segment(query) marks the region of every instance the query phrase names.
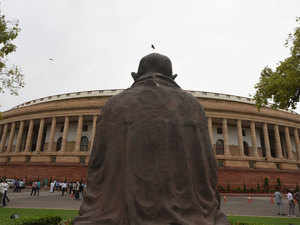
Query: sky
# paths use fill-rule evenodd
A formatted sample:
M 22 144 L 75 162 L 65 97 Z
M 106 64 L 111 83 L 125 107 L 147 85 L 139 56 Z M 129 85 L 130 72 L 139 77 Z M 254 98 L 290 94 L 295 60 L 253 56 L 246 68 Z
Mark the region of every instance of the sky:
M 300 15 L 300 0 L 244 0 L 194 0 L 179 1 L 171 0 L 103 0 L 1 0 L 1 10 L 11 21 L 18 20 L 22 30 L 15 42 L 18 48 L 16 52 L 9 58 L 9 62 L 20 66 L 25 76 L 25 87 L 19 91 L 19 96 L 12 96 L 8 94 L 0 94 L 0 111 L 5 111 L 24 102 L 52 95 L 81 91 L 113 89 L 123 89 L 129 87 L 133 82 L 130 74 L 137 71 L 139 60 L 149 53 L 156 52 L 167 55 L 172 60 L 174 73 L 178 74 L 176 81 L 184 89 L 229 94 L 247 97 L 255 93 L 254 85 L 258 82 L 261 70 L 266 66 L 274 67 L 281 60 L 289 56 L 289 49 L 284 47 L 284 43 L 289 33 L 294 31 L 296 24 L 295 18 Z M 151 43 L 156 47 L 155 52 L 151 48 Z M 296 112 L 300 113 L 299 105 Z

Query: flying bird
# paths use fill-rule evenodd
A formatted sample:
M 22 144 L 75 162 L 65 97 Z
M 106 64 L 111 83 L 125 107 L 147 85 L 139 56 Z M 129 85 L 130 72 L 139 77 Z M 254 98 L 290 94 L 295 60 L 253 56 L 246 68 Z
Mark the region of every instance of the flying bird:
M 50 61 L 54 61 L 54 59 L 53 58 L 49 58 Z
M 155 49 L 155 47 L 152 43 L 151 45 L 151 48 L 154 49 Z

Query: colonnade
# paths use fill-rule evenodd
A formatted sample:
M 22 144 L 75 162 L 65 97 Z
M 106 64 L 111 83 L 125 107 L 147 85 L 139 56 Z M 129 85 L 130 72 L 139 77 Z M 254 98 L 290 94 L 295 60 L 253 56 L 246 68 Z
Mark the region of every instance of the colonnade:
M 7 153 L 16 153 L 23 152 L 27 153 L 33 151 L 37 153 L 40 152 L 56 152 L 55 145 L 55 136 L 57 124 L 57 119 L 62 117 L 55 117 L 48 118 L 39 118 L 36 146 L 35 149 L 31 149 L 32 145 L 34 124 L 34 119 L 20 121 L 2 124 L 0 128 L 1 132 L 0 141 L 0 154 Z M 272 129 L 274 133 L 275 143 L 275 159 L 284 159 L 282 152 L 282 146 L 278 124 L 269 124 L 265 122 L 247 121 L 250 125 L 251 143 L 251 157 L 259 158 L 257 143 L 257 136 L 256 132 L 257 124 L 262 129 L 265 151 L 265 158 L 268 160 L 273 160 L 274 158 L 271 153 L 271 148 L 269 132 Z M 284 136 L 286 144 L 285 148 L 287 152 L 287 160 L 300 160 L 300 149 L 299 132 L 297 127 L 289 127 L 280 125 L 280 129 L 284 129 Z M 84 117 L 92 116 L 92 127 L 89 151 L 92 149 L 96 131 L 96 127 L 97 115 L 78 115 L 75 145 L 71 152 L 80 152 L 80 146 L 83 128 Z M 222 121 L 222 126 L 224 146 L 224 154 L 227 158 L 232 156 L 229 143 L 228 122 L 229 119 L 208 117 L 208 130 L 211 143 L 214 147 L 213 125 L 213 121 L 217 119 Z M 240 118 L 235 120 L 237 135 L 239 157 L 247 157 L 244 152 L 243 133 L 243 122 Z M 63 126 L 62 141 L 60 152 L 67 152 L 67 138 L 69 130 L 70 120 L 70 116 L 64 116 Z M 44 129 L 47 121 L 49 126 L 51 123 L 49 136 L 46 149 L 42 149 L 42 140 Z M 21 150 L 22 142 L 22 138 L 24 134 L 25 124 L 29 124 L 26 133 L 25 148 Z M 296 148 L 296 158 L 292 152 L 291 131 L 294 137 Z M 15 148 L 13 148 L 13 143 L 16 135 Z
M 280 159 L 284 159 L 282 152 L 282 145 L 280 137 L 279 126 L 278 124 L 270 124 L 263 122 L 264 123 L 252 121 L 247 121 L 251 123 L 250 124 L 251 144 L 252 150 L 252 157 L 259 158 L 257 143 L 256 127 L 258 123 L 262 125 L 263 135 L 265 150 L 265 156 L 268 161 L 273 159 L 271 152 L 271 148 L 269 136 L 269 130 L 274 129 L 275 142 L 276 150 L 276 158 Z M 284 127 L 284 132 L 286 143 L 287 156 L 288 160 L 300 160 L 300 145 L 298 127 L 281 126 Z M 228 119 L 222 117 L 222 127 L 224 142 L 224 155 L 230 157 L 231 153 L 229 148 L 228 129 Z M 239 157 L 247 157 L 244 153 L 244 149 L 242 129 L 242 120 L 238 119 L 234 121 L 236 121 L 238 145 L 239 151 Z M 212 146 L 214 146 L 213 125 L 213 118 L 208 116 L 208 127 L 209 135 Z M 291 137 L 290 130 L 292 130 L 294 136 L 296 148 L 296 158 L 292 151 Z
M 6 123 L 1 125 L 0 130 L 2 129 L 2 134 L 0 138 L 0 153 L 14 153 L 25 152 L 25 153 L 33 151 L 37 153 L 42 152 L 55 152 L 55 137 L 57 122 L 57 118 L 60 118 L 55 116 L 50 118 L 51 119 L 51 124 L 48 144 L 46 149 L 42 149 L 42 140 L 46 119 L 50 119 L 48 118 L 40 118 L 37 138 L 36 145 L 35 149 L 31 149 L 33 139 L 34 119 L 27 120 L 23 120 L 19 122 Z M 77 127 L 77 131 L 75 143 L 75 147 L 71 152 L 80 152 L 80 145 L 82 134 L 84 115 L 78 115 Z M 64 124 L 61 149 L 59 151 L 64 153 L 67 149 L 67 138 L 69 130 L 70 116 L 64 116 Z M 89 152 L 92 149 L 95 136 L 96 130 L 97 115 L 89 115 L 93 118 Z M 21 144 L 24 133 L 25 122 L 29 123 L 26 138 L 25 144 L 25 148 L 21 150 Z M 15 148 L 13 148 L 13 143 L 16 135 L 16 141 Z M 18 131 L 16 134 L 16 127 L 18 124 Z

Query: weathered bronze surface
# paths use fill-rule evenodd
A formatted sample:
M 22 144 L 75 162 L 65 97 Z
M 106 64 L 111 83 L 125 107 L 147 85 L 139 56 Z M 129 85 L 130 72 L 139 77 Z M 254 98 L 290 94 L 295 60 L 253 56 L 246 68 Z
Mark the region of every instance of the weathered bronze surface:
M 175 83 L 170 60 L 166 57 L 158 54 L 150 54 L 141 60 L 138 72 L 132 74 L 135 81 L 131 87 L 110 99 L 103 108 L 101 118 L 97 124 L 95 143 L 89 164 L 88 175 L 87 192 L 80 210 L 80 216 L 75 219 L 75 225 L 189 225 L 225 225 L 229 224 L 225 216 L 220 210 L 220 201 L 216 186 L 217 182 L 216 163 L 208 135 L 207 120 L 202 107 L 194 97 L 184 91 Z

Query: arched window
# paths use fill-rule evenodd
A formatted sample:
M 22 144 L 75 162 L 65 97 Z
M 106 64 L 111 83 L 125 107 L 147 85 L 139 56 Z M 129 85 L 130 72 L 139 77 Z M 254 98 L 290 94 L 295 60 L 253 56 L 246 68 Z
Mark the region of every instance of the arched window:
M 224 155 L 224 141 L 222 139 L 218 139 L 216 143 L 216 155 Z
M 88 151 L 88 148 L 89 140 L 87 136 L 82 136 L 81 138 L 80 147 L 80 151 Z
M 247 156 L 249 156 L 249 146 L 247 142 L 245 141 L 243 141 L 244 150 L 244 154 Z
M 56 145 L 56 151 L 60 151 L 62 146 L 62 137 L 61 137 L 59 138 L 58 139 Z

